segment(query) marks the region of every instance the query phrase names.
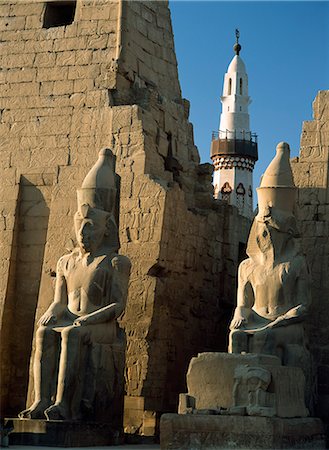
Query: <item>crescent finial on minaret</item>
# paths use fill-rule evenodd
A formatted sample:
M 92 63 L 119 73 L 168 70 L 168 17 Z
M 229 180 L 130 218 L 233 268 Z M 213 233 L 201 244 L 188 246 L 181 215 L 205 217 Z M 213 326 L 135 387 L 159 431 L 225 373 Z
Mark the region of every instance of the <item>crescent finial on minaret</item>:
M 235 32 L 236 38 L 236 42 L 233 48 L 237 56 L 238 55 L 239 55 L 241 48 L 241 44 L 240 46 L 239 41 L 240 33 L 238 29 L 236 29 Z

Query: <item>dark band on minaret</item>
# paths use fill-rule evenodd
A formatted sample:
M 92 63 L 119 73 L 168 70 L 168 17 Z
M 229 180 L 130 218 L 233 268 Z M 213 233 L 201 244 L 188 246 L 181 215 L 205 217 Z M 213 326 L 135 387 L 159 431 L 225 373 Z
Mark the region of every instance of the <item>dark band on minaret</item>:
M 236 42 L 233 48 L 237 56 L 238 55 L 239 55 L 241 48 L 241 44 L 240 46 L 239 41 L 240 33 L 238 29 L 236 29 L 235 32 L 236 38 Z

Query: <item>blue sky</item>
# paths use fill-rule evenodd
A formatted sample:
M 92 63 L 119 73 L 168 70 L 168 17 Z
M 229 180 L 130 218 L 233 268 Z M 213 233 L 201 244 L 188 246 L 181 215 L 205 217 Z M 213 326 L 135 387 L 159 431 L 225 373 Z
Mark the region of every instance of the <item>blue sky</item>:
M 202 162 L 210 162 L 209 153 L 212 131 L 218 129 L 221 106 L 219 98 L 221 94 L 224 74 L 234 54 L 232 47 L 235 41 L 235 27 L 240 30 L 241 56 L 246 65 L 249 78 L 249 94 L 253 100 L 249 110 L 251 121 L 251 130 L 258 134 L 259 160 L 254 171 L 254 187 L 258 186 L 260 177 L 274 155 L 276 144 L 281 141 L 287 141 L 291 148 L 291 156 L 298 156 L 302 121 L 312 119 L 312 102 L 319 90 L 329 89 L 329 1 L 279 1 L 273 2 L 253 1 L 171 1 L 170 4 L 180 80 L 183 96 L 191 102 L 190 119 L 194 126 L 194 138 L 199 150 Z

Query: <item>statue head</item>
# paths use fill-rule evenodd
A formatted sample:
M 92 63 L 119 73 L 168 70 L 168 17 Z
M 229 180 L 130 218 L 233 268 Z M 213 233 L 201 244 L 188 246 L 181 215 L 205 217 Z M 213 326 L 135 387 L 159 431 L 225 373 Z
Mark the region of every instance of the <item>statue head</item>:
M 105 148 L 101 150 L 97 161 L 85 177 L 81 188 L 77 190 L 78 210 L 75 215 L 74 220 L 76 237 L 81 251 L 84 253 L 93 253 L 102 245 L 110 247 L 115 251 L 119 248 L 118 228 L 116 219 L 118 215 L 117 186 L 117 181 L 118 177 L 115 172 L 115 157 L 110 149 Z
M 78 245 L 82 253 L 95 253 L 99 247 L 103 244 L 104 239 L 109 233 L 109 225 L 110 215 L 108 212 L 91 207 L 89 205 L 85 204 L 80 206 L 74 217 L 75 232 Z
M 292 173 L 290 163 L 290 149 L 288 143 L 282 142 L 277 145 L 276 151 L 276 155 L 266 170 L 262 178 L 260 187 L 257 189 L 258 201 L 258 213 L 255 218 L 253 223 L 248 242 L 247 253 L 250 257 L 255 258 L 261 254 L 268 256 L 270 260 L 274 260 L 284 253 L 292 251 L 294 244 L 293 238 L 298 236 L 297 224 L 294 214 L 294 208 L 296 196 L 296 188 L 293 181 Z
M 256 391 L 257 389 L 261 389 L 265 391 L 266 391 L 270 383 L 271 379 L 271 372 L 266 369 L 259 367 L 250 367 L 247 369 L 246 378 L 247 384 L 249 392 L 252 391 Z

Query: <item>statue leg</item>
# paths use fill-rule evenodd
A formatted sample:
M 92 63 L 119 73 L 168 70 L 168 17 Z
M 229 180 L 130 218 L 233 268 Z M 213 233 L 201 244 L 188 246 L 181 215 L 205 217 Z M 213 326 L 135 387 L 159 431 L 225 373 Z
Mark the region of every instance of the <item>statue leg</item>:
M 229 341 L 228 352 L 231 353 L 236 353 L 247 352 L 249 351 L 248 346 L 248 334 L 244 331 L 238 329 L 236 330 L 232 330 L 230 333 L 229 337 Z
M 78 327 L 72 326 L 64 328 L 61 333 L 62 342 L 61 345 L 61 353 L 60 357 L 58 378 L 57 391 L 55 404 L 50 407 L 44 412 L 48 420 L 60 420 L 77 419 L 76 414 L 73 410 L 79 409 L 81 398 L 82 387 L 85 368 L 82 363 L 85 361 L 87 345 L 89 343 L 90 333 L 88 326 L 82 326 Z M 72 408 L 72 401 L 78 408 Z
M 20 418 L 39 419 L 45 418 L 44 413 L 51 403 L 52 389 L 52 385 L 55 375 L 58 351 L 59 337 L 57 333 L 50 327 L 40 326 L 36 333 L 36 350 L 34 360 L 33 372 L 34 376 L 34 386 L 35 396 L 33 404 L 27 409 L 18 414 Z

